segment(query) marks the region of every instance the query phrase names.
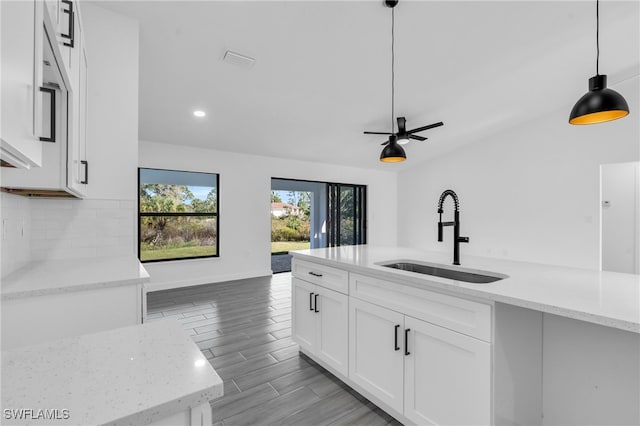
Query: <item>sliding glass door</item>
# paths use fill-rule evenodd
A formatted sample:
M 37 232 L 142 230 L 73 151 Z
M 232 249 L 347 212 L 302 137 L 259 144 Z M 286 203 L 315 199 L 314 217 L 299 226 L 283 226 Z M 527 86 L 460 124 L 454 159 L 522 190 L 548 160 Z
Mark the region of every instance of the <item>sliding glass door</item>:
M 360 185 L 327 183 L 327 245 L 331 247 L 345 245 L 353 245 L 366 244 L 366 186 Z

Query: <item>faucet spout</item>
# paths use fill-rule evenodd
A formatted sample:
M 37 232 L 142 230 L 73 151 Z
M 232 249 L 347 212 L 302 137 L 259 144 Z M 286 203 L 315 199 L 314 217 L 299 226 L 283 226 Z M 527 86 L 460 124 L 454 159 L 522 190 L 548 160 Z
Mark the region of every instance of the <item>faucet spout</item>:
M 454 230 L 454 234 L 453 265 L 460 265 L 459 256 L 459 242 L 469 243 L 469 238 L 460 236 L 459 204 L 458 195 L 453 190 L 447 189 L 441 195 L 438 202 L 438 208 L 437 212 L 439 213 L 438 230 L 438 241 L 443 242 L 443 228 L 447 226 L 453 226 Z M 442 222 L 443 206 L 445 199 L 450 196 L 454 202 L 454 221 Z

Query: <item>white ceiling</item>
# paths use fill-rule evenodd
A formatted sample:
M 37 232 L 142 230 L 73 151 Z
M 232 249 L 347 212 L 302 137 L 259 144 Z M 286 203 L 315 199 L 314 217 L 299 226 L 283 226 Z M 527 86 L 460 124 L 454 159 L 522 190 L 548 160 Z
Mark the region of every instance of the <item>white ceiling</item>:
M 402 170 L 468 143 L 477 143 L 501 129 L 554 111 L 558 118 L 565 121 L 573 104 L 587 89 L 587 79 L 595 74 L 595 1 L 401 1 L 396 8 L 396 116 L 406 116 L 408 129 L 443 120 L 445 126 L 422 133 L 430 140 L 406 145 L 408 161 L 398 164 L 381 164 L 378 160 L 384 138 L 362 134 L 363 130 L 389 131 L 391 124 L 390 51 L 391 11 L 377 1 L 193 1 L 147 1 L 97 2 L 102 6 L 137 19 L 140 24 L 140 139 L 245 153 L 387 170 Z M 610 86 L 639 73 L 639 1 L 601 1 L 600 72 L 609 75 Z M 251 70 L 222 61 L 226 49 L 257 59 Z M 197 108 L 208 112 L 205 119 L 196 119 L 191 112 Z

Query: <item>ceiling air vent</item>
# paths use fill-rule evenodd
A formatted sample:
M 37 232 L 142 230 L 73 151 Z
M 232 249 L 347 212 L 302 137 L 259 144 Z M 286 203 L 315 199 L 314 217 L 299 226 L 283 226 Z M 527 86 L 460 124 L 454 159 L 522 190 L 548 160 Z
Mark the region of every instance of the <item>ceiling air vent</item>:
M 255 62 L 255 59 L 250 57 L 233 52 L 229 50 L 225 52 L 223 59 L 226 62 L 240 67 L 248 69 L 252 68 Z

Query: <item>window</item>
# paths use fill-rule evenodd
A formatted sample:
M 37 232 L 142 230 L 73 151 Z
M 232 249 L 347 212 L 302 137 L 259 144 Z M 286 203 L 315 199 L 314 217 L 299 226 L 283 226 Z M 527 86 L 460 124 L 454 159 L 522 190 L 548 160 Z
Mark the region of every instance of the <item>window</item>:
M 207 173 L 139 168 L 139 233 L 138 256 L 142 262 L 146 262 L 215 257 L 219 256 L 219 223 L 218 219 L 219 199 L 218 194 L 219 174 Z

